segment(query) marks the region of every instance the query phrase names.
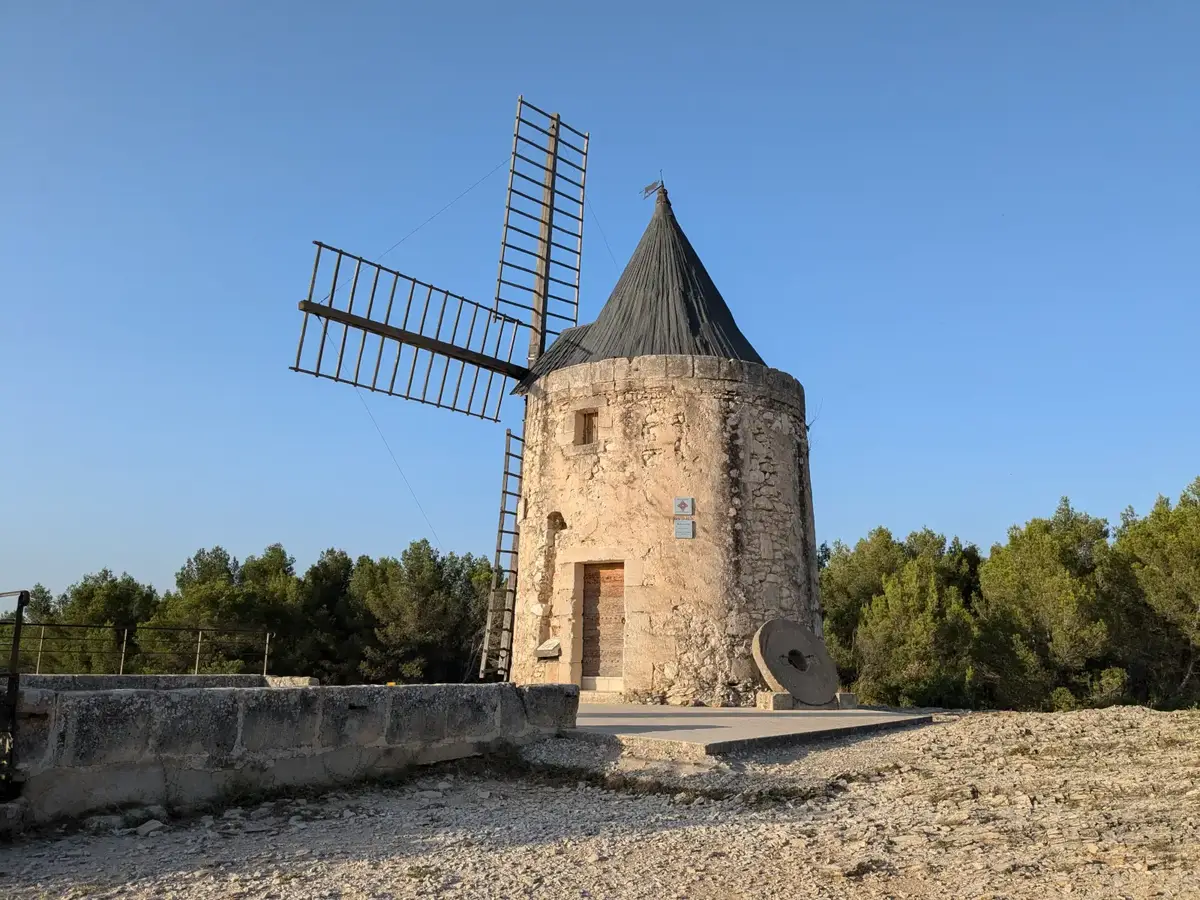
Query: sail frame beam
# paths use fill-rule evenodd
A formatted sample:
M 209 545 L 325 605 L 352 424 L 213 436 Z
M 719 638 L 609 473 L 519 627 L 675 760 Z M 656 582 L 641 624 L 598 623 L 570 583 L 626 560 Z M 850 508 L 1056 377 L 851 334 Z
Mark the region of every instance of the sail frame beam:
M 516 380 L 524 378 L 529 372 L 528 368 L 414 332 L 377 322 L 339 309 L 308 301 L 300 301 L 298 307 L 301 312 L 326 318 L 332 321 L 435 354 L 443 355 Z

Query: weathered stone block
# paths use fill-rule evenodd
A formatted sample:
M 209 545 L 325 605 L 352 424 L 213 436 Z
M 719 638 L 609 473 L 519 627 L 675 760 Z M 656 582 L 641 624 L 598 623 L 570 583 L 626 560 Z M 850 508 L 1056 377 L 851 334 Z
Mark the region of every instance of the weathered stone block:
M 764 710 L 792 710 L 794 706 L 793 696 L 787 693 L 760 691 L 755 694 L 756 708 Z
M 717 380 L 721 379 L 721 362 L 718 358 L 712 357 L 702 357 L 698 356 L 694 358 L 694 377 L 699 378 Z
M 791 376 L 781 371 L 773 369 L 766 369 L 766 383 L 769 390 L 791 405 L 802 403 L 802 394 L 797 390 L 799 383 Z
M 319 745 L 324 748 L 335 748 L 349 745 L 368 746 L 383 741 L 387 730 L 387 713 L 390 688 L 374 686 L 327 687 L 321 691 L 321 720 L 319 738 Z
M 0 802 L 0 837 L 9 838 L 17 835 L 23 832 L 32 819 L 29 800 L 22 798 L 18 799 L 6 802 Z
M 571 728 L 575 726 L 579 703 L 579 688 L 574 685 L 524 685 L 519 688 L 527 719 L 531 726 L 548 733 L 556 733 L 563 728 Z
M 136 763 L 146 758 L 153 729 L 153 712 L 159 695 L 153 692 L 123 691 L 108 692 L 80 692 L 60 694 L 56 714 L 65 730 L 63 752 L 59 763 L 71 766 L 115 765 L 122 763 Z
M 23 797 L 35 822 L 90 813 L 111 806 L 164 804 L 187 810 L 234 792 L 270 791 L 288 785 L 325 786 L 402 769 L 410 765 L 463 757 L 499 740 L 523 741 L 534 731 L 548 732 L 572 726 L 579 698 L 577 688 L 547 685 L 525 694 L 511 684 L 492 685 L 421 685 L 390 687 L 216 689 L 165 691 L 68 692 L 49 698 L 27 691 L 22 700 L 23 722 L 38 718 L 32 711 L 44 710 L 52 733 L 41 744 L 56 748 L 60 732 L 64 745 L 61 754 L 46 753 L 38 764 L 22 767 Z M 240 717 L 242 730 L 241 747 L 234 744 Z
M 593 379 L 597 385 L 607 382 L 611 382 L 615 379 L 614 368 L 614 360 L 607 359 L 598 361 L 592 365 Z
M 234 751 L 238 732 L 238 706 L 234 689 L 163 691 L 152 708 L 155 716 L 153 748 L 156 753 L 167 756 L 229 756 Z
M 317 741 L 318 712 L 320 704 L 320 693 L 306 688 L 254 690 L 239 695 L 242 707 L 242 727 L 241 748 L 250 753 L 256 753 L 312 747 Z
M 644 380 L 660 380 L 666 377 L 668 373 L 667 364 L 668 356 L 647 356 L 643 357 L 635 357 L 629 361 L 629 377 Z
M 51 714 L 35 715 L 19 714 L 17 725 L 15 755 L 18 767 L 22 770 L 36 770 L 53 763 L 49 758 L 52 747 L 51 735 L 53 718 Z
M 721 359 L 719 368 L 720 378 L 724 380 L 737 381 L 743 381 L 743 365 L 741 361 L 737 360 Z
M 467 685 L 456 685 L 447 698 L 446 734 L 449 739 L 484 740 L 495 735 L 499 710 L 499 693 L 487 685 Z
M 21 688 L 18 699 L 18 714 L 15 754 L 18 767 L 24 771 L 37 770 L 53 763 L 51 751 L 56 749 L 52 736 L 56 731 L 55 721 L 56 694 L 46 690 L 34 690 Z
M 694 370 L 694 357 L 685 355 L 676 355 L 674 356 L 666 356 L 666 375 L 670 378 L 689 378 L 693 376 Z
M 399 744 L 440 741 L 446 737 L 448 696 L 446 692 L 458 686 L 438 685 L 402 685 L 387 689 L 392 692 L 386 736 L 387 744 Z
M 745 384 L 757 387 L 765 383 L 766 377 L 766 367 L 752 362 L 744 361 L 741 364 L 741 373 L 742 379 Z
M 837 692 L 835 696 L 838 709 L 854 709 L 858 708 L 858 699 L 855 693 L 848 692 Z
M 50 715 L 53 711 L 55 703 L 56 693 L 52 690 L 33 688 L 26 685 L 26 677 L 22 676 L 18 698 L 18 716 L 31 716 Z
M 524 706 L 523 699 L 516 686 L 507 682 L 496 686 L 498 695 L 498 711 L 497 726 L 500 733 L 515 738 L 524 734 L 529 728 Z
M 561 370 L 568 383 L 571 388 L 586 388 L 590 393 L 593 382 L 591 368 L 589 364 L 575 365 Z
M 560 369 L 543 378 L 536 386 L 541 389 L 537 396 L 544 402 L 547 396 L 569 388 L 570 384 L 570 379 L 567 373 L 569 369 Z

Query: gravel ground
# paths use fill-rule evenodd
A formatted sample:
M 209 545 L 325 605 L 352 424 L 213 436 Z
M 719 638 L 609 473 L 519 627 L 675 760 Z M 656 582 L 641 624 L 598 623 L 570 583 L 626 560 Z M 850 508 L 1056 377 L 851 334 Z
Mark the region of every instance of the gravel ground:
M 1062 714 L 977 714 L 941 717 L 930 727 L 739 756 L 706 767 L 638 763 L 604 745 L 574 740 L 548 740 L 503 766 L 472 764 L 436 769 L 405 785 L 256 804 L 186 821 L 168 820 L 165 811 L 152 809 L 89 820 L 86 831 L 45 835 L 0 848 L 0 897 L 204 898 L 397 898 L 408 897 L 771 898 L 846 897 L 1045 898 L 1063 895 L 1103 898 L 1200 897 L 1200 713 L 1155 713 L 1135 707 Z

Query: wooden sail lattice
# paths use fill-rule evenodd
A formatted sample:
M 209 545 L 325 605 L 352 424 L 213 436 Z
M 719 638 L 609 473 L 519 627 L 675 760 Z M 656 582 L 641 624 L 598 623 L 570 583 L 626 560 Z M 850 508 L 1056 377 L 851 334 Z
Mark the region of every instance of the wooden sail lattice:
M 308 297 L 298 306 L 305 315 L 293 370 L 498 422 L 504 396 L 528 368 L 513 362 L 514 356 L 523 359 L 530 325 L 496 310 L 323 243 L 315 242 L 317 250 Z
M 559 333 L 578 324 L 588 136 L 528 102 L 518 97 L 495 298 L 487 306 L 319 241 L 308 294 L 298 307 L 304 314 L 294 371 L 499 422 L 504 399 Z M 480 667 L 480 678 L 506 678 L 509 673 L 517 579 L 518 517 L 523 439 L 511 429 L 506 436 L 499 525 Z
M 530 364 L 561 331 L 578 324 L 588 136 L 561 121 L 558 115 L 544 112 L 520 98 L 518 102 L 503 229 L 495 308 L 531 324 Z

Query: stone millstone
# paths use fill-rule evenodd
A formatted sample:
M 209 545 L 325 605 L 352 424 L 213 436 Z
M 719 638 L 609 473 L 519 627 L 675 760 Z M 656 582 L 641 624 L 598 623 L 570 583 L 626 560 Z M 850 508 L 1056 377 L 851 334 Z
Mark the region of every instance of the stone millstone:
M 773 619 L 764 624 L 754 635 L 752 643 L 752 654 L 764 680 L 773 691 L 790 694 L 803 704 L 816 706 L 833 702 L 838 686 L 837 671 L 822 640 L 801 624 L 785 619 Z

